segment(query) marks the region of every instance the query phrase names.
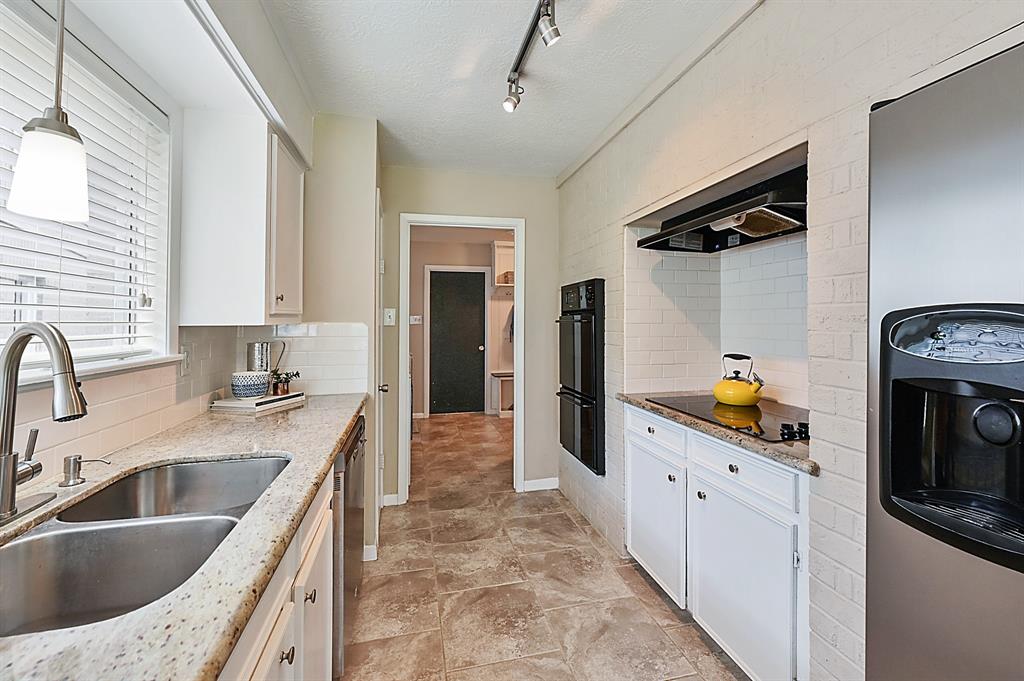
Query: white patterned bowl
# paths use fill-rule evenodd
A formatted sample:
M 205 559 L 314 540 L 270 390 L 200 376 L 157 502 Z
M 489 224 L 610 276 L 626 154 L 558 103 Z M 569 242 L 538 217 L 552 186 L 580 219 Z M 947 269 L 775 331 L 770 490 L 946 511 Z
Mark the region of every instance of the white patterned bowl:
M 231 379 L 231 388 L 233 396 L 238 399 L 255 398 L 261 397 L 265 395 L 269 392 L 271 380 L 271 372 L 267 371 L 244 371 L 233 373 Z

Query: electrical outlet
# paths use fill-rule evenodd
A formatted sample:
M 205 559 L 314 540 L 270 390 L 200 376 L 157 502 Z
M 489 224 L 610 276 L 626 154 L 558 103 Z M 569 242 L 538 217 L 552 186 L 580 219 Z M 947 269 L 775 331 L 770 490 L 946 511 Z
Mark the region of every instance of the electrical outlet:
M 194 343 L 184 343 L 180 345 L 179 352 L 183 357 L 179 365 L 179 377 L 185 377 L 191 375 L 192 364 L 192 360 L 194 356 Z
M 422 315 L 411 315 L 409 321 L 410 325 L 420 325 L 423 323 L 423 319 Z

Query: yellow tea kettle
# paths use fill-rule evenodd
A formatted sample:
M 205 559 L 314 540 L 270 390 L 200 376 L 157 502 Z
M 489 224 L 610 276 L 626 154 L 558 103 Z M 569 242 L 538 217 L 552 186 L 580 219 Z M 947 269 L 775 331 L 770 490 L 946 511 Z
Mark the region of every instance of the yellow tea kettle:
M 756 405 L 761 399 L 760 392 L 764 385 L 764 381 L 753 371 L 753 362 L 751 356 L 737 353 L 725 353 L 722 358 L 724 377 L 714 386 L 713 393 L 717 401 L 725 404 L 737 406 L 749 406 Z M 738 369 L 730 371 L 727 365 L 727 360 L 748 363 L 746 377 Z

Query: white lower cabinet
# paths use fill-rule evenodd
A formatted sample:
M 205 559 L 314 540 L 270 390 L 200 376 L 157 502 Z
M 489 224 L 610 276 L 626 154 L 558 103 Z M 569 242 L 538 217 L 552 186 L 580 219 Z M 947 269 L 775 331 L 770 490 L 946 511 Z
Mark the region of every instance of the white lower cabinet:
M 797 525 L 762 509 L 701 472 L 699 466 L 690 472 L 690 496 L 688 506 L 690 564 L 690 610 L 694 617 L 752 677 L 767 680 L 785 680 L 797 678 L 795 665 L 796 560 Z
M 684 568 L 685 534 L 685 468 L 677 455 L 652 443 L 646 443 L 635 437 L 627 436 L 626 452 L 628 504 L 633 511 L 627 516 L 626 542 L 631 554 L 677 603 L 685 604 L 685 573 Z
M 754 681 L 801 681 L 809 676 L 807 570 L 801 557 L 807 553 L 807 508 L 809 481 L 806 474 L 645 411 L 627 405 L 625 422 L 626 544 L 628 551 L 680 607 L 689 608 L 696 621 L 722 646 Z
M 330 495 L 333 488 L 333 476 L 329 476 L 319 491 L 234 648 L 219 676 L 219 681 L 331 681 L 332 614 L 333 524 L 330 506 Z

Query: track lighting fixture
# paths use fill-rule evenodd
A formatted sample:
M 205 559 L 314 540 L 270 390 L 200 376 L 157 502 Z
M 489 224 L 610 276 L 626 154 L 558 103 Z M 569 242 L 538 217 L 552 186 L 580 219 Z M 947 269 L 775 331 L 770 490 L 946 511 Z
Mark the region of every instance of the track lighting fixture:
M 551 46 L 561 38 L 560 32 L 555 22 L 554 11 L 554 0 L 543 0 L 540 15 L 537 26 L 545 46 Z
M 505 111 L 510 113 L 515 111 L 521 100 L 520 95 L 524 92 L 518 83 L 518 75 L 513 80 L 508 81 L 508 95 L 504 100 L 502 105 Z
M 510 113 L 515 111 L 521 100 L 521 96 L 524 91 L 519 85 L 519 77 L 533 40 L 539 34 L 546 47 L 552 45 L 562 36 L 555 22 L 554 0 L 538 0 L 528 28 L 507 77 L 508 93 L 502 104 L 505 111 Z

